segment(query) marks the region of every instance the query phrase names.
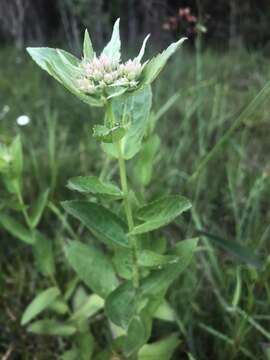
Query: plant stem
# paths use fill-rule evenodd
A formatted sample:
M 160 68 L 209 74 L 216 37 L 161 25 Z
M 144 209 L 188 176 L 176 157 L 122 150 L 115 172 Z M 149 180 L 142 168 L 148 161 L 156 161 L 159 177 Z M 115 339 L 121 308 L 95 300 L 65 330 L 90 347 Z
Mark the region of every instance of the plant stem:
M 127 178 L 125 161 L 123 157 L 121 145 L 121 140 L 116 143 L 118 154 L 118 158 L 120 174 L 121 185 L 123 193 L 124 199 L 123 197 L 125 210 L 128 226 L 130 232 L 134 229 L 134 222 L 133 217 L 132 210 L 129 198 L 129 191 Z M 133 284 L 135 288 L 139 288 L 139 277 L 138 254 L 138 250 L 137 246 L 136 237 L 132 235 L 131 240 L 132 240 L 133 260 Z

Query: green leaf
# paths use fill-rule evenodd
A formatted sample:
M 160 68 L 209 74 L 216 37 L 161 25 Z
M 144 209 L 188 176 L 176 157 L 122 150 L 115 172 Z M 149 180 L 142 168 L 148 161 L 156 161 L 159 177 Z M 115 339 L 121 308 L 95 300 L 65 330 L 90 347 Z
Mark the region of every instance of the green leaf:
M 165 300 L 159 305 L 159 306 L 155 312 L 154 315 L 155 318 L 159 319 L 164 321 L 175 322 L 176 318 L 175 313 L 173 309 L 169 303 Z
M 131 318 L 137 314 L 140 302 L 136 289 L 133 287 L 131 282 L 125 282 L 112 292 L 108 297 L 105 302 L 105 310 L 108 317 L 114 324 L 123 328 L 123 329 L 127 329 Z
M 169 264 L 173 264 L 177 263 L 179 259 L 178 256 L 170 255 L 162 255 L 149 250 L 142 250 L 139 254 L 138 260 L 138 264 L 143 267 L 157 267 Z
M 175 350 L 179 345 L 180 341 L 177 334 L 173 334 L 166 338 L 153 343 L 144 345 L 140 350 L 138 354 L 138 360 L 170 360 Z
M 53 77 L 58 81 L 68 90 L 73 94 L 79 98 L 84 102 L 92 106 L 102 106 L 102 102 L 99 101 L 92 96 L 84 94 L 82 91 L 80 91 L 76 84 L 77 79 L 81 72 L 80 67 L 80 61 L 75 57 L 71 54 L 63 50 L 43 47 L 41 48 L 36 47 L 34 48 L 27 48 L 28 52 L 32 58 L 41 68 L 49 73 Z
M 19 136 L 17 136 L 12 143 L 9 148 L 10 154 L 12 158 L 11 165 L 11 173 L 13 177 L 17 178 L 21 177 L 21 176 L 23 169 L 23 155 L 21 141 Z
M 128 280 L 132 279 L 133 273 L 133 254 L 132 249 L 121 247 L 123 248 L 118 248 L 114 255 L 113 259 L 113 263 L 118 274 L 121 277 Z
M 124 127 L 120 126 L 119 125 L 112 128 L 107 128 L 106 126 L 102 125 L 95 125 L 93 128 L 93 137 L 97 139 L 98 141 L 106 143 L 114 143 L 122 139 L 126 132 L 126 130 Z
M 154 271 L 147 277 L 143 280 L 140 288 L 142 295 L 147 295 L 156 296 L 165 291 L 166 291 L 171 284 L 187 267 L 191 261 L 198 242 L 198 238 L 194 238 L 181 241 L 177 244 L 172 252 L 179 256 L 179 261 L 175 264 L 165 265 L 163 269 Z
M 146 323 L 142 317 L 140 316 L 134 316 L 131 320 L 128 327 L 127 334 L 124 344 L 124 354 L 128 357 L 135 353 L 147 342 L 149 335 L 148 327 Z
M 74 321 L 84 320 L 94 315 L 104 307 L 104 300 L 99 296 L 95 294 L 91 294 L 88 298 L 77 311 L 75 311 L 71 317 L 71 320 Z
M 152 231 L 168 224 L 174 220 L 177 216 L 191 208 L 191 203 L 187 198 L 177 195 L 171 195 L 162 198 L 158 200 L 152 202 L 144 206 L 138 210 L 137 215 L 138 218 L 145 221 L 143 224 L 137 226 L 132 230 L 131 235 L 140 234 Z
M 142 82 L 147 85 L 147 84 L 151 84 L 156 78 L 164 67 L 169 59 L 176 51 L 187 38 L 182 38 L 176 42 L 171 44 L 168 48 L 149 61 L 144 68 L 142 74 Z
M 0 218 L 0 223 L 4 229 L 10 233 L 11 235 L 20 240 L 28 244 L 33 244 L 34 242 L 34 238 L 29 230 L 28 230 L 22 225 L 13 218 L 7 215 L 1 213 Z
M 130 247 L 129 240 L 125 233 L 125 226 L 122 222 L 116 215 L 106 208 L 100 205 L 87 201 L 83 201 L 76 200 L 72 201 L 68 201 L 62 202 L 62 205 L 66 211 L 80 221 L 95 235 L 102 241 L 109 246 L 112 246 L 116 245 L 121 246 Z
M 57 314 L 62 315 L 67 314 L 69 311 L 69 307 L 68 309 L 67 303 L 62 300 L 58 299 L 57 299 L 51 303 L 47 309 Z
M 119 25 L 120 19 L 118 18 L 115 23 L 114 25 L 112 34 L 111 39 L 107 45 L 105 47 L 102 52 L 102 55 L 105 55 L 114 60 L 119 61 L 121 56 L 121 44 L 119 30 Z
M 67 337 L 71 336 L 76 333 L 76 327 L 72 325 L 67 324 L 58 322 L 58 321 L 51 319 L 43 319 L 45 320 L 40 320 L 32 323 L 27 329 L 27 331 L 37 334 L 44 335 L 56 336 Z
M 125 94 L 116 98 L 112 99 L 112 107 L 115 119 L 123 126 L 127 128 L 125 136 L 122 138 L 121 142 L 123 157 L 127 160 L 135 156 L 140 150 L 143 137 L 148 123 L 152 101 L 152 94 L 150 86 L 148 86 L 131 94 Z M 118 158 L 118 151 L 115 144 L 102 144 L 104 151 L 114 157 Z
M 69 63 L 76 67 L 77 66 L 79 65 L 79 59 L 78 59 L 71 54 L 65 51 L 58 49 L 51 48 L 45 47 L 29 47 L 28 46 L 27 51 L 32 58 L 43 70 L 47 71 L 50 75 L 54 77 L 55 74 L 52 73 L 50 67 L 48 67 L 48 64 L 56 64 L 61 67 L 65 66 L 64 65 L 63 62 L 63 58 L 60 57 L 60 53 L 61 54 L 66 58 Z
M 84 59 L 89 60 L 91 60 L 93 58 L 94 54 L 92 43 L 88 32 L 86 28 L 84 36 L 83 49 L 83 53 Z
M 234 241 L 228 240 L 229 239 L 224 239 L 218 236 L 203 231 L 199 231 L 199 234 L 205 236 L 221 247 L 235 256 L 244 262 L 257 268 L 262 268 L 263 264 L 261 260 L 248 248 L 241 245 Z
M 89 331 L 85 332 L 79 333 L 76 335 L 76 343 L 78 347 L 78 356 L 74 359 L 79 360 L 77 359 L 84 360 L 91 360 L 95 345 L 94 343 L 94 339 L 92 335 Z
M 32 302 L 29 304 L 24 312 L 23 317 L 22 315 L 21 325 L 25 325 L 53 303 L 56 298 L 60 295 L 60 291 L 56 287 L 52 287 L 42 292 L 34 298 Z
M 118 281 L 111 263 L 108 257 L 99 250 L 93 246 L 80 243 L 76 241 L 73 241 L 66 246 L 65 250 L 68 261 L 79 277 L 91 290 L 103 298 L 105 298 L 118 286 Z
M 38 270 L 45 276 L 49 276 L 53 274 L 55 271 L 54 255 L 53 252 L 52 242 L 48 239 L 41 233 L 37 231 L 35 231 L 35 242 L 33 246 L 33 251 Z
M 34 228 L 38 225 L 44 210 L 48 200 L 49 193 L 49 189 L 47 189 L 47 190 L 41 193 L 36 202 L 30 215 L 30 220 L 32 228 Z
M 102 181 L 98 177 L 92 176 L 80 176 L 69 179 L 67 186 L 70 190 L 74 190 L 79 192 L 86 193 L 99 194 L 111 196 L 117 198 L 122 198 L 123 194 L 121 190 L 115 185 L 111 183 Z
M 147 186 L 150 182 L 151 181 L 154 162 L 155 156 L 160 146 L 160 138 L 156 134 L 152 136 L 147 140 L 147 141 L 143 143 L 138 159 L 135 165 L 135 170 L 134 172 L 139 181 L 143 186 Z

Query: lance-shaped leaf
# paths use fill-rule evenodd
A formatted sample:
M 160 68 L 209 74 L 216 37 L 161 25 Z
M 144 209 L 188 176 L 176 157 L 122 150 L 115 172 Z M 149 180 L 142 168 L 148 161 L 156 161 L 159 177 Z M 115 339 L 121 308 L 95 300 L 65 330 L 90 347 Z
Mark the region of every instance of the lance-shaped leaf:
M 99 250 L 93 246 L 80 243 L 80 242 L 73 241 L 65 247 L 65 252 L 69 263 L 75 271 L 80 279 L 94 292 L 103 298 L 105 298 L 118 286 L 118 281 L 111 262 L 108 257 Z
M 154 81 L 166 64 L 169 59 L 176 51 L 187 38 L 182 38 L 176 42 L 171 44 L 168 48 L 149 61 L 144 68 L 142 74 L 142 83 L 145 84 L 150 84 Z
M 122 191 L 115 185 L 111 183 L 102 181 L 98 177 L 92 176 L 80 176 L 69 179 L 67 186 L 69 189 L 84 193 L 90 193 L 100 195 L 106 195 L 118 198 L 121 198 L 123 195 Z
M 142 295 L 147 295 L 156 296 L 165 291 L 166 291 L 173 281 L 184 271 L 191 261 L 198 242 L 198 237 L 193 239 L 189 239 L 179 242 L 175 247 L 174 252 L 180 257 L 177 263 L 164 266 L 163 269 L 154 271 L 147 277 L 142 281 L 141 287 L 141 291 Z
M 16 220 L 12 217 L 8 215 L 4 214 L 0 214 L 0 225 L 13 236 L 18 239 L 28 244 L 34 244 L 35 240 L 30 231 L 22 225 Z
M 138 354 L 138 360 L 170 360 L 175 350 L 180 343 L 180 342 L 179 338 L 177 334 L 173 334 L 166 338 L 153 343 L 144 345 L 140 350 Z
M 118 18 L 115 23 L 114 25 L 112 34 L 111 39 L 107 45 L 105 47 L 102 52 L 102 55 L 105 55 L 114 60 L 119 61 L 121 56 L 121 51 L 120 53 L 121 47 L 121 43 L 120 38 L 119 27 L 120 19 Z
M 27 329 L 27 331 L 37 334 L 43 335 L 58 336 L 67 337 L 71 336 L 76 333 L 77 330 L 75 326 L 68 324 L 62 323 L 52 319 L 43 319 L 45 320 L 41 320 L 33 322 Z
M 47 203 L 48 198 L 49 194 L 49 189 L 47 189 L 47 190 L 41 193 L 37 199 L 36 202 L 33 207 L 32 211 L 30 215 L 30 220 L 32 228 L 34 228 L 38 225 L 44 210 Z
M 105 305 L 105 310 L 109 318 L 114 324 L 123 328 L 127 330 L 129 323 L 133 316 L 139 313 L 140 305 L 143 304 L 138 292 L 132 285 L 132 284 L 129 280 L 121 285 L 110 294 L 106 300 Z
M 124 341 L 123 351 L 126 356 L 129 357 L 133 354 L 137 352 L 147 341 L 150 335 L 151 329 L 151 323 L 152 325 L 150 318 L 148 317 L 143 316 L 143 314 L 139 314 L 141 315 L 134 316 L 131 320 L 129 324 L 126 337 Z
M 149 250 L 142 250 L 139 254 L 138 258 L 138 262 L 140 266 L 145 267 L 158 267 L 169 264 L 174 264 L 178 262 L 179 261 L 179 257 L 174 255 L 162 255 Z
M 104 307 L 104 300 L 99 296 L 95 294 L 91 294 L 87 299 L 82 305 L 79 309 L 76 310 L 71 317 L 71 320 L 74 321 L 84 320 L 94 315 Z
M 88 32 L 86 28 L 84 36 L 83 48 L 83 52 L 84 58 L 86 60 L 91 60 L 93 58 L 94 54 L 92 43 Z
M 29 304 L 24 313 L 21 322 L 22 326 L 23 325 L 27 324 L 29 322 L 39 314 L 51 305 L 54 301 L 60 294 L 60 292 L 56 287 L 52 287 L 44 291 L 35 297 L 33 301 Z
M 152 202 L 144 206 L 138 210 L 137 215 L 138 218 L 145 221 L 143 224 L 136 226 L 130 234 L 132 235 L 136 234 L 140 234 L 152 231 L 168 224 L 185 211 L 191 208 L 191 203 L 187 198 L 177 195 L 171 195 L 162 198 L 158 200 Z
M 66 211 L 77 219 L 81 221 L 90 231 L 102 241 L 106 244 L 111 247 L 115 245 L 127 247 L 130 247 L 129 240 L 125 233 L 126 227 L 125 225 L 116 215 L 106 208 L 100 205 L 87 201 L 83 201 L 75 200 L 73 201 L 68 201 L 62 202 L 62 205 Z
M 55 269 L 53 246 L 52 242 L 41 233 L 36 230 L 34 234 L 35 242 L 33 246 L 33 252 L 36 263 L 38 269 L 42 274 L 46 276 L 50 276 L 54 273 Z
M 22 146 L 20 136 L 17 136 L 11 144 L 9 148 L 10 155 L 12 159 L 11 162 L 11 175 L 14 177 L 18 178 L 21 176 L 23 169 L 23 157 Z
M 71 54 L 63 50 L 44 47 L 26 48 L 32 58 L 41 68 L 49 73 L 53 77 L 62 84 L 65 88 L 78 97 L 83 101 L 88 104 L 92 106 L 100 106 L 103 104 L 93 97 L 85 94 L 80 90 L 76 84 L 77 79 L 81 72 L 80 67 L 80 61 L 75 57 Z
M 143 136 L 148 123 L 152 101 L 152 94 L 150 86 L 148 86 L 143 89 L 130 94 L 125 94 L 112 100 L 112 106 L 115 120 L 127 128 L 126 133 L 121 140 L 122 152 L 125 159 L 130 159 L 135 156 L 140 149 Z M 113 144 L 103 144 L 104 150 L 110 155 L 117 158 L 118 156 L 118 152 L 117 147 Z

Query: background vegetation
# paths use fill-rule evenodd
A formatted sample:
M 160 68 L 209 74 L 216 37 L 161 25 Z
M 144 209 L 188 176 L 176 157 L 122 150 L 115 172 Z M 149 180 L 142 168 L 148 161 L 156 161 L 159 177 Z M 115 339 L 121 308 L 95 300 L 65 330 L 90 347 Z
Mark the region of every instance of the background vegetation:
M 270 346 L 269 317 L 270 290 L 269 283 L 269 160 L 269 101 L 256 108 L 247 116 L 215 155 L 198 174 L 197 170 L 203 159 L 234 123 L 240 113 L 258 93 L 270 77 L 268 51 L 270 8 L 266 1 L 261 1 L 260 6 L 254 1 L 201 1 L 199 14 L 195 1 L 78 1 L 71 0 L 51 2 L 24 0 L 4 1 L 0 3 L 1 34 L 2 44 L 0 51 L 0 140 L 8 142 L 17 134 L 21 134 L 24 147 L 24 192 L 27 203 L 31 203 L 42 188 L 52 188 L 50 202 L 39 228 L 49 237 L 57 257 L 57 280 L 61 285 L 72 279 L 72 271 L 67 271 L 61 248 L 62 240 L 67 236 L 64 219 L 54 214 L 59 201 L 72 196 L 65 185 L 70 176 L 98 173 L 103 162 L 103 154 L 98 145 L 91 136 L 91 126 L 102 115 L 99 110 L 90 109 L 66 92 L 35 66 L 25 52 L 14 48 L 22 48 L 30 43 L 62 45 L 78 53 L 83 27 L 88 26 L 96 43 L 101 45 L 110 30 L 112 20 L 120 15 L 122 19 L 121 30 L 129 45 L 129 52 L 134 54 L 134 46 L 143 34 L 152 31 L 156 48 L 176 35 L 176 31 L 165 31 L 163 26 L 170 16 L 175 16 L 179 7 L 189 6 L 194 14 L 200 15 L 208 31 L 201 36 L 203 52 L 195 35 L 191 36 L 190 44 L 175 57 L 155 85 L 154 94 L 154 115 L 157 121 L 157 130 L 162 140 L 162 151 L 157 155 L 153 175 L 155 180 L 148 190 L 148 196 L 163 194 L 167 187 L 190 198 L 193 204 L 192 214 L 166 229 L 166 237 L 174 241 L 206 231 L 210 236 L 201 235 L 201 251 L 187 272 L 170 289 L 169 300 L 176 313 L 177 324 L 156 322 L 153 338 L 157 338 L 171 329 L 180 332 L 181 342 L 174 359 L 188 359 L 188 353 L 196 359 L 269 359 Z M 44 278 L 34 270 L 34 262 L 30 249 L 0 229 L 1 246 L 0 265 L 1 274 L 0 281 L 0 354 L 6 359 L 58 359 L 61 351 L 69 346 L 66 341 L 29 335 L 20 325 L 21 314 L 38 289 L 46 286 Z M 232 248 L 224 250 L 216 244 L 226 244 L 225 240 L 240 244 L 250 249 L 262 259 L 262 266 L 258 269 L 247 264 L 245 254 L 232 255 Z M 94 331 L 101 345 L 107 339 L 101 321 Z M 15 121 L 22 114 L 28 115 L 32 122 L 21 128 Z M 138 174 L 135 158 L 129 165 L 135 187 Z M 86 238 L 86 233 L 67 218 L 75 233 Z M 104 169 L 106 177 L 114 177 L 114 166 L 112 170 Z M 3 204 L 6 196 L 1 185 L 0 196 Z

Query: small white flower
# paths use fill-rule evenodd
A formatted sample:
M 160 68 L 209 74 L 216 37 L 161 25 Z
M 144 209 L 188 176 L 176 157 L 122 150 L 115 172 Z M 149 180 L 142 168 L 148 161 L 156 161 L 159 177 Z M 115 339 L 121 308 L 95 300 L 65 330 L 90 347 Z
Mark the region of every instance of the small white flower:
M 29 124 L 31 120 L 29 116 L 25 115 L 21 115 L 16 119 L 16 123 L 20 126 L 25 126 Z

